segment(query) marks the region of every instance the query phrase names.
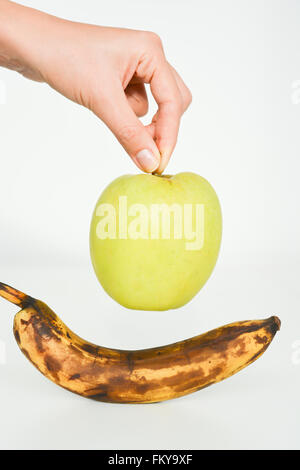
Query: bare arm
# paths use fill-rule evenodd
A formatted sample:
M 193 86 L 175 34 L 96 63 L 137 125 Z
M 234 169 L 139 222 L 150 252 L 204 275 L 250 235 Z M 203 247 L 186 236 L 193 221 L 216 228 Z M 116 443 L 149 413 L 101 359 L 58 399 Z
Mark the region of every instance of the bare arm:
M 191 101 L 191 93 L 173 67 L 167 62 L 160 39 L 155 33 L 124 29 L 104 27 L 67 21 L 6 0 L 0 0 L 0 65 L 19 72 L 29 79 L 45 82 L 68 98 L 90 109 L 107 125 L 139 168 L 147 172 L 163 172 L 175 147 L 181 117 Z M 138 118 L 147 113 L 148 105 L 145 83 L 150 83 L 151 91 L 158 105 L 158 109 L 149 126 L 144 126 Z

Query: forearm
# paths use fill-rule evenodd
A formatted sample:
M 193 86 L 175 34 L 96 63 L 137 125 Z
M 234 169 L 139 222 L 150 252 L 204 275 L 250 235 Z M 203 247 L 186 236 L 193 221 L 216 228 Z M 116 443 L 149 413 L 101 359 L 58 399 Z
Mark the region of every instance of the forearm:
M 27 9 L 19 5 L 15 4 L 7 0 L 0 0 L 0 65 L 14 70 L 21 71 L 22 66 L 21 63 L 21 52 L 18 46 L 19 41 L 18 38 L 22 33 L 19 23 L 20 19 L 20 12 Z
M 0 0 L 0 66 L 2 66 L 17 71 L 30 78 L 33 63 L 38 52 L 43 46 L 43 32 L 52 17 L 44 13 L 12 2 L 8 0 Z M 37 79 L 42 79 L 42 76 Z

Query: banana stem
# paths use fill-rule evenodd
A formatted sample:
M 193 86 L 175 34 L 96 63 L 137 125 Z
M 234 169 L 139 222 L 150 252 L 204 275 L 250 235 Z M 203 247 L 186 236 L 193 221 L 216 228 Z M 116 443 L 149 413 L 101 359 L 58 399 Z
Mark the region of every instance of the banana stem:
M 31 303 L 34 299 L 18 290 L 0 282 L 0 296 L 16 305 L 17 305 L 23 308 L 27 305 Z

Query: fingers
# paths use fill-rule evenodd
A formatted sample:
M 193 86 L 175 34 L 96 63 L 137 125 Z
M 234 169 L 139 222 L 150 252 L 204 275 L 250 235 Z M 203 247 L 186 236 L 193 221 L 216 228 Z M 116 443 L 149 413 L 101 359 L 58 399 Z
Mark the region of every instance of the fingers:
M 146 91 L 143 83 L 136 83 L 134 84 L 129 84 L 125 90 L 125 93 L 127 97 L 129 104 L 137 116 L 141 117 L 147 114 L 148 110 L 148 100 Z
M 92 108 L 93 111 L 111 130 L 138 167 L 142 170 L 149 173 L 155 172 L 160 163 L 160 153 L 152 137 L 143 125 L 139 120 L 130 106 L 121 85 L 116 83 L 111 89 L 108 94 L 95 102 Z
M 190 91 L 176 70 L 169 64 L 168 64 L 173 74 L 174 78 L 175 79 L 181 95 L 182 101 L 182 115 L 187 109 L 192 101 L 192 95 Z M 147 128 L 148 131 L 153 138 L 154 140 L 156 131 L 155 127 L 157 120 L 157 113 L 156 113 L 153 118 L 151 124 L 148 125 Z
M 122 76 L 114 77 L 112 73 L 106 82 L 106 91 L 102 88 L 99 93 L 100 97 L 95 97 L 96 103 L 91 107 L 95 114 L 107 124 L 127 152 L 139 168 L 146 172 L 156 172 L 161 174 L 165 169 L 176 145 L 181 117 L 191 102 L 191 93 L 177 72 L 166 60 L 161 42 L 158 36 L 152 33 L 139 33 L 141 43 L 140 60 L 136 64 L 128 84 L 124 91 L 122 83 L 128 83 L 128 79 L 122 81 Z M 146 114 L 148 110 L 148 102 L 144 83 L 150 84 L 152 94 L 159 107 L 150 125 L 145 127 L 138 118 Z
M 164 60 L 155 71 L 150 82 L 151 91 L 158 105 L 158 110 L 152 122 L 155 126 L 155 140 L 161 155 L 161 159 L 160 164 L 156 171 L 158 173 L 162 173 L 167 165 L 176 143 L 179 129 L 180 120 L 182 113 L 182 97 L 173 74 L 168 64 Z
M 178 73 L 175 69 L 170 63 L 169 66 L 171 70 L 176 81 L 178 87 L 181 94 L 182 100 L 182 112 L 184 113 L 190 105 L 192 101 L 192 96 L 191 92 L 186 85 Z

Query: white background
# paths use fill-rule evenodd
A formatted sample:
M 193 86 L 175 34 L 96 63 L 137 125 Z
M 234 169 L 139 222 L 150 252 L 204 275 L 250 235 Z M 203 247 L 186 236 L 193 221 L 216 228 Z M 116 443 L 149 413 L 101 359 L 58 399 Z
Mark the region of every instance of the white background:
M 300 132 L 300 5 L 298 1 L 134 0 L 93 1 L 89 0 L 28 0 L 21 3 L 70 19 L 108 25 L 156 31 L 162 37 L 168 59 L 180 72 L 193 92 L 193 103 L 183 120 L 178 144 L 167 172 L 193 171 L 207 178 L 217 190 L 223 210 L 224 231 L 221 255 L 212 277 L 195 299 L 182 309 L 165 312 L 145 312 L 131 311 L 119 306 L 105 294 L 96 279 L 90 262 L 88 241 L 90 217 L 97 199 L 104 187 L 119 175 L 138 171 L 109 131 L 88 111 L 68 101 L 47 86 L 31 82 L 11 71 L 0 68 L 0 279 L 48 303 L 74 331 L 90 341 L 106 346 L 130 349 L 158 346 L 189 337 L 232 321 L 267 317 L 275 313 L 282 319 L 282 328 L 265 355 L 253 365 L 226 381 L 184 398 L 155 405 L 111 405 L 86 400 L 59 388 L 40 375 L 22 355 L 13 339 L 12 322 L 16 308 L 4 301 L 0 302 L 0 448 L 67 449 L 225 449 L 300 448 L 300 296 L 299 289 L 300 263 L 299 180 Z

